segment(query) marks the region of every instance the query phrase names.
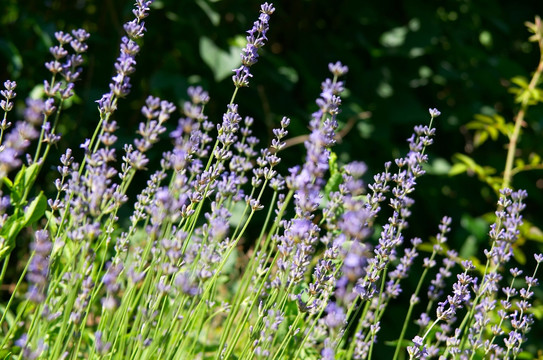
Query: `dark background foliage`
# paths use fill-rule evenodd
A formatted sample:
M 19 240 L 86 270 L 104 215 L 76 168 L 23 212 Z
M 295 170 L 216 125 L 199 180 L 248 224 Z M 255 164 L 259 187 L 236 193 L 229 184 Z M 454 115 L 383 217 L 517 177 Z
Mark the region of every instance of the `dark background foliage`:
M 255 130 L 265 144 L 272 129 L 284 115 L 292 119 L 291 136 L 304 135 L 322 81 L 328 74 L 327 63 L 340 60 L 351 69 L 345 80 L 348 91 L 340 118 L 341 124 L 349 128 L 335 149 L 342 161 L 363 160 L 368 164 L 371 174 L 381 171 L 383 163 L 406 152 L 406 141 L 414 125 L 428 123 L 428 107 L 437 107 L 443 114 L 436 121 L 437 132 L 435 143 L 429 150 L 430 159 L 429 174 L 420 179 L 409 236 L 421 236 L 424 240 L 436 232 L 440 218 L 445 214 L 454 217 L 451 244 L 464 255 L 481 257 L 481 249 L 487 245 L 487 220 L 483 217 L 494 210 L 497 197 L 492 189 L 469 173 L 451 177 L 447 175 L 454 153 L 469 154 L 481 165 L 494 167 L 499 173 L 504 169 L 507 139 L 502 137 L 474 149 L 473 134 L 464 127 L 477 113 L 500 114 L 510 122 L 518 108 L 508 90 L 512 76 L 529 77 L 539 58 L 538 48 L 529 41 L 524 23 L 543 11 L 540 1 L 441 0 L 367 1 L 295 0 L 275 3 L 276 12 L 272 17 L 269 41 L 253 69 L 254 77 L 249 88 L 241 90 L 237 98 L 241 114 L 255 117 Z M 222 70 L 229 70 L 227 60 L 238 53 L 232 47 L 242 45 L 244 33 L 256 18 L 259 5 L 256 1 L 158 0 L 146 22 L 148 31 L 143 42 L 131 93 L 121 104 L 115 119 L 120 123 L 119 143 L 130 142 L 141 116 L 139 110 L 146 96 L 152 94 L 179 104 L 186 98 L 186 86 L 200 84 L 209 91 L 212 100 L 206 111 L 212 121 L 218 122 L 233 91 L 232 83 Z M 65 113 L 60 130 L 65 136 L 51 157 L 54 164 L 65 146 L 80 150 L 78 144 L 91 135 L 98 118 L 95 102 L 107 89 L 122 32 L 122 23 L 131 18 L 131 1 L 64 0 L 34 1 L 3 0 L 0 16 L 0 79 L 17 80 L 19 107 L 35 85 L 50 77 L 42 63 L 51 59 L 47 49 L 54 43 L 53 31 L 83 27 L 90 32 L 88 64 L 76 89 L 80 99 Z M 526 218 L 540 227 L 543 179 L 541 170 L 516 175 L 513 182 L 514 188 L 526 188 L 530 194 Z M 518 154 L 525 158 L 531 153 L 542 154 L 543 106 L 529 109 Z M 521 255 L 542 250 L 536 236 L 531 236 L 517 252 L 516 261 L 524 262 Z M 288 151 L 287 165 L 302 162 L 303 145 L 295 145 L 297 151 Z M 47 190 L 52 178 L 43 178 L 42 185 Z M 161 154 L 158 150 L 154 155 L 155 164 Z

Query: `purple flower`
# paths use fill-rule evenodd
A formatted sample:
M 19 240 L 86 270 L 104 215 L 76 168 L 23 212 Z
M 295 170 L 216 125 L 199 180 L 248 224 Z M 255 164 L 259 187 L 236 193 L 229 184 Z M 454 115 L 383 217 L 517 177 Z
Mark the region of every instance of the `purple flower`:
M 29 300 L 36 303 L 42 303 L 45 299 L 45 292 L 48 281 L 49 271 L 49 258 L 52 245 L 51 241 L 49 239 L 49 234 L 44 230 L 38 230 L 35 234 L 35 239 L 31 246 L 33 252 L 33 256 L 30 261 L 27 276 L 30 285 L 26 295 Z
M 106 355 L 109 351 L 111 347 L 111 343 L 109 342 L 103 342 L 102 337 L 103 335 L 101 331 L 97 331 L 95 334 L 95 339 L 94 344 L 96 351 L 99 355 Z
M 441 112 L 436 108 L 429 108 L 429 112 L 432 118 L 433 118 L 437 117 L 441 115 Z
M 129 74 L 130 75 L 134 72 L 136 63 L 135 58 L 140 49 L 135 40 L 143 37 L 146 30 L 143 19 L 148 16 L 149 6 L 153 1 L 137 0 L 133 12 L 136 18 L 122 25 L 127 35 L 121 39 L 120 54 L 114 66 L 117 74 L 112 77 L 112 81 L 109 85 L 110 91 L 108 94 L 104 94 L 101 99 L 97 101 L 99 105 L 100 114 L 107 114 L 115 111 L 117 98 L 122 98 L 129 94 L 131 87 Z
M 249 84 L 249 78 L 253 76 L 250 72 L 250 67 L 258 61 L 258 49 L 264 46 L 265 42 L 267 39 L 266 34 L 269 28 L 269 23 L 270 16 L 275 10 L 272 4 L 264 3 L 261 7 L 261 13 L 258 20 L 254 22 L 252 29 L 248 30 L 247 43 L 246 45 L 242 50 L 241 56 L 242 64 L 239 68 L 233 70 L 235 74 L 232 79 L 236 88 L 243 87 L 247 87 Z
M 346 322 L 346 315 L 343 308 L 338 306 L 335 302 L 330 302 L 326 308 L 326 315 L 324 319 L 326 325 L 330 328 L 337 328 L 343 326 Z
M 327 66 L 329 67 L 329 71 L 335 76 L 339 77 L 345 75 L 348 71 L 348 67 L 342 64 L 339 61 L 334 64 L 335 63 L 331 63 Z
M 6 99 L 0 101 L 0 106 L 6 113 L 12 110 L 13 106 L 13 102 L 9 101 L 16 97 L 16 93 L 14 91 L 17 85 L 15 81 L 6 80 L 3 85 L 4 85 L 5 90 L 0 90 L 0 94 Z M 1 128 L 3 132 L 9 125 L 6 126 L 5 119 L 3 119 Z

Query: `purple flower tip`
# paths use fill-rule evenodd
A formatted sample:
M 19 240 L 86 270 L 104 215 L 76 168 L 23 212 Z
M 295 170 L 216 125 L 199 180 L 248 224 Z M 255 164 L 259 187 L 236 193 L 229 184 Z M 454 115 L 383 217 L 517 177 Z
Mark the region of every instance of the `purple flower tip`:
M 429 108 L 429 112 L 432 118 L 433 118 L 437 117 L 441 115 L 441 112 L 436 108 Z

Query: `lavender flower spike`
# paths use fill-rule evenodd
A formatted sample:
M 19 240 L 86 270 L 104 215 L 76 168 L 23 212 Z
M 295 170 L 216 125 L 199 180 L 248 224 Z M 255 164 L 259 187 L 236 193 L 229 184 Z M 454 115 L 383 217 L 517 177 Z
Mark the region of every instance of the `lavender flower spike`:
M 265 3 L 261 5 L 261 13 L 258 20 L 254 22 L 252 29 L 248 31 L 247 44 L 242 50 L 241 58 L 242 60 L 242 65 L 238 68 L 233 70 L 235 74 L 232 79 L 236 88 L 243 87 L 247 87 L 249 84 L 249 78 L 253 76 L 250 72 L 250 67 L 258 61 L 258 49 L 264 46 L 265 42 L 267 39 L 266 34 L 269 28 L 269 24 L 268 24 L 270 16 L 275 10 L 272 4 Z
M 135 18 L 123 25 L 126 35 L 121 39 L 120 54 L 116 61 L 115 65 L 116 75 L 113 76 L 110 85 L 110 92 L 103 95 L 101 99 L 96 101 L 99 105 L 100 113 L 111 113 L 115 111 L 116 107 L 116 99 L 124 97 L 128 95 L 131 88 L 130 75 L 135 72 L 135 67 L 136 63 L 135 58 L 141 49 L 135 40 L 142 38 L 146 30 L 144 20 L 148 15 L 149 7 L 153 1 L 151 0 L 136 0 L 133 12 Z

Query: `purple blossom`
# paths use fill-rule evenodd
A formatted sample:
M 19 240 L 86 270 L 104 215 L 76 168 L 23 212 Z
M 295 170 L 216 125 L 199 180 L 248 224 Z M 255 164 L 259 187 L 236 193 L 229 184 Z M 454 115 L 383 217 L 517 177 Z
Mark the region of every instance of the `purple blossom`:
M 429 111 L 430 114 L 432 118 L 433 118 L 437 117 L 441 115 L 441 112 L 436 108 L 430 108 Z
M 0 100 L 0 107 L 7 113 L 13 109 L 13 102 L 10 101 L 15 98 L 16 94 L 14 91 L 17 85 L 15 81 L 7 80 L 3 83 L 5 90 L 0 90 L 0 93 L 5 100 Z M 3 118 L 1 128 L 3 132 L 9 126 Z
M 121 98 L 127 96 L 131 90 L 130 76 L 135 70 L 136 63 L 135 58 L 140 49 L 135 40 L 143 37 L 146 30 L 143 19 L 148 16 L 149 6 L 153 1 L 137 0 L 133 12 L 136 18 L 122 25 L 127 35 L 121 39 L 120 52 L 119 56 L 116 61 L 115 66 L 116 73 L 112 78 L 112 82 L 109 84 L 110 92 L 103 95 L 101 99 L 97 101 L 99 108 L 101 114 L 110 114 L 115 111 L 117 98 Z
M 113 311 L 118 305 L 118 301 L 116 298 L 117 293 L 120 291 L 121 287 L 119 276 L 122 271 L 123 271 L 124 267 L 122 263 L 117 264 L 110 263 L 106 264 L 107 270 L 105 274 L 102 278 L 102 282 L 106 290 L 106 294 L 101 301 L 102 305 L 105 309 L 109 311 Z
M 94 335 L 95 335 L 94 345 L 97 353 L 100 355 L 106 355 L 109 351 L 112 345 L 110 342 L 103 342 L 102 336 L 103 336 L 102 332 L 101 331 L 97 331 Z
M 236 88 L 243 87 L 247 87 L 249 84 L 249 79 L 252 75 L 249 68 L 258 61 L 258 49 L 264 46 L 267 39 L 266 34 L 269 28 L 269 23 L 270 16 L 275 10 L 272 4 L 264 3 L 261 7 L 261 13 L 258 20 L 254 22 L 252 29 L 248 30 L 247 43 L 246 45 L 242 50 L 241 56 L 242 64 L 239 68 L 233 70 L 235 74 L 232 79 Z
M 327 305 L 326 310 L 326 315 L 324 319 L 326 325 L 330 328 L 337 328 L 343 326 L 346 322 L 346 315 L 342 307 L 340 307 L 335 303 L 332 302 Z
M 31 250 L 33 251 L 33 256 L 30 261 L 27 277 L 30 284 L 26 297 L 31 301 L 39 304 L 45 300 L 45 294 L 49 273 L 49 258 L 52 246 L 52 242 L 49 239 L 49 234 L 44 230 L 38 230 L 35 234 L 35 239 L 31 246 Z

